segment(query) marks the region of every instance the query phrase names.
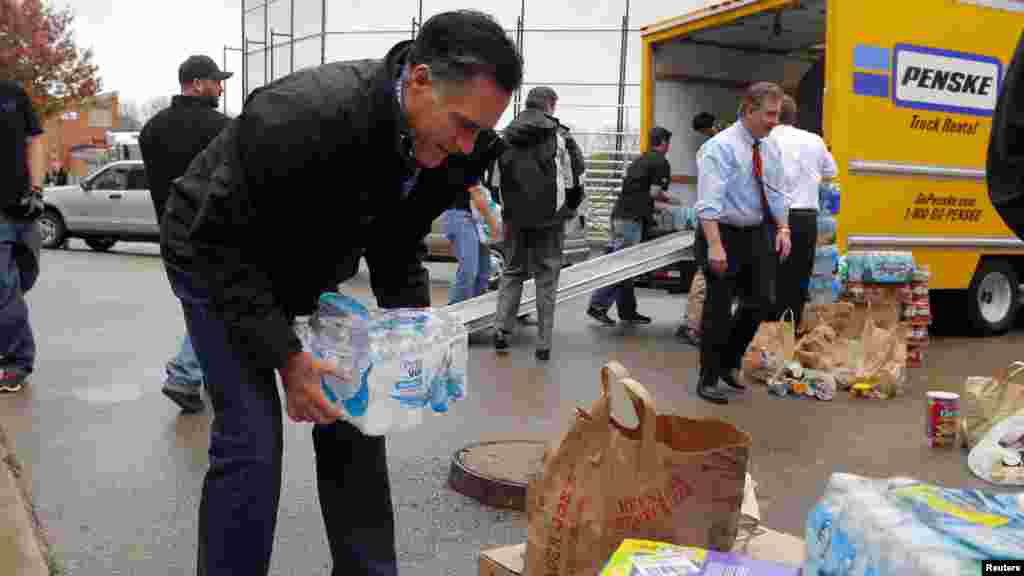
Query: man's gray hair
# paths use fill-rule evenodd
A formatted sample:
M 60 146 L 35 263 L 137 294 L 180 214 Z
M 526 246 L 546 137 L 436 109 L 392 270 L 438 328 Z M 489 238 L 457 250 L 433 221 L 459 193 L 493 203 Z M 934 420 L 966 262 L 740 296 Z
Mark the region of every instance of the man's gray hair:
M 554 105 L 558 99 L 556 92 L 551 88 L 547 86 L 539 86 L 533 88 L 528 92 L 525 104 L 526 109 L 534 109 L 545 110 Z

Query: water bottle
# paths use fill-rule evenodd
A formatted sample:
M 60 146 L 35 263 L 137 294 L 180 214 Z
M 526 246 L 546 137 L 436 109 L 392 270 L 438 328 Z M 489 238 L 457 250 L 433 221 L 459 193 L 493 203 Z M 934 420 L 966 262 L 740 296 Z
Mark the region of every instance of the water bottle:
M 819 201 L 822 212 L 836 215 L 839 213 L 841 192 L 839 183 L 836 181 L 823 181 L 819 186 Z
M 308 324 L 297 324 L 296 329 L 305 348 L 318 358 L 336 362 L 340 368 L 353 374 L 351 381 L 325 375 L 322 380 L 323 391 L 330 401 L 343 407 L 343 419 L 349 421 L 365 434 L 375 436 L 411 428 L 419 424 L 427 412 L 447 413 L 451 403 L 464 397 L 466 392 L 466 364 L 468 356 L 468 335 L 460 318 L 441 310 L 407 309 L 370 311 L 356 300 L 337 293 L 321 295 L 318 309 Z
M 329 293 L 321 296 L 318 309 L 310 321 L 311 337 L 311 352 L 315 358 L 334 361 L 341 370 L 349 374 L 349 378 L 345 380 L 326 373 L 321 380 L 322 388 L 329 401 L 344 408 L 350 416 L 359 417 L 365 414 L 369 400 L 368 379 L 370 367 L 369 360 L 369 312 L 360 302 L 341 294 Z

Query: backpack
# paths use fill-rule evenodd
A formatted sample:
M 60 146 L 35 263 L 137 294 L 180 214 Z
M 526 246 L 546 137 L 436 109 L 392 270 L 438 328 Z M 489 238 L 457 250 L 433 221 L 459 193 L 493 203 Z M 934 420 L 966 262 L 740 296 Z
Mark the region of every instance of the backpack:
M 498 165 L 501 182 L 501 193 L 505 220 L 518 226 L 527 227 L 536 227 L 548 224 L 556 220 L 557 179 L 557 142 L 556 135 L 553 130 L 549 137 L 538 143 L 525 146 L 509 143 L 509 147 L 500 158 Z

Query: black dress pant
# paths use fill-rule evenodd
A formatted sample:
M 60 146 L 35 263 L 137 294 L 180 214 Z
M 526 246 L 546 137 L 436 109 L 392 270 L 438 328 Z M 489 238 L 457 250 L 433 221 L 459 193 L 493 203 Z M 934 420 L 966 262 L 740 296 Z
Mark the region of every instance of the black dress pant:
M 775 229 L 773 225 L 760 225 L 749 227 L 738 227 L 719 223 L 719 231 L 726 252 L 728 267 L 724 274 L 712 273 L 708 259 L 708 243 L 699 227 L 695 248 L 698 263 L 703 267 L 706 278 L 707 292 L 701 321 L 702 333 L 700 352 L 701 377 L 713 385 L 723 374 L 740 367 L 742 357 L 762 321 L 768 319 L 774 310 L 775 281 L 778 259 L 774 249 Z M 733 309 L 734 297 L 740 300 L 734 314 Z
M 777 300 L 776 319 L 788 309 L 793 310 L 796 326 L 800 326 L 804 305 L 808 300 L 808 290 L 815 257 L 817 238 L 817 211 L 810 209 L 792 209 L 789 213 L 789 224 L 791 228 L 792 249 L 788 258 L 780 262 L 779 266 L 777 286 Z

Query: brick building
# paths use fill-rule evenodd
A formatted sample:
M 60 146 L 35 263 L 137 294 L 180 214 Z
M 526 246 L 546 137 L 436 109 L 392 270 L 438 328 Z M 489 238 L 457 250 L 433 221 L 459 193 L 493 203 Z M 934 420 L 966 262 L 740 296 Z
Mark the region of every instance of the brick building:
M 120 125 L 118 92 L 109 92 L 97 95 L 90 106 L 70 109 L 44 121 L 44 132 L 43 139 L 47 163 L 46 171 L 56 171 L 62 167 L 66 168 L 70 176 L 76 180 L 89 173 L 109 149 L 107 133 Z

